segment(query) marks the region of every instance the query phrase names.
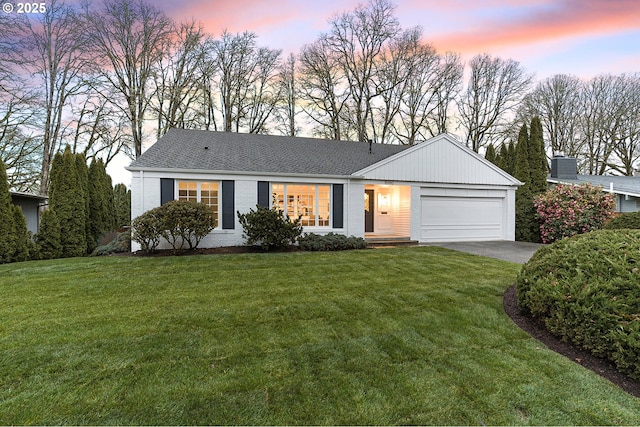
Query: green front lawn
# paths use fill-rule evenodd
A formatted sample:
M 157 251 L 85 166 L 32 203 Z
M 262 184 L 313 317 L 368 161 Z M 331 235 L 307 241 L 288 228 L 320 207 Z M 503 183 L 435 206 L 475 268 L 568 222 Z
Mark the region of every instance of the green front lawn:
M 149 258 L 129 257 L 87 258 L 0 265 L 0 424 L 423 424 L 640 424 L 640 401 L 589 371 L 552 352 L 517 328 L 502 311 L 502 292 L 514 282 L 519 265 L 432 247 L 325 253 L 286 253 Z

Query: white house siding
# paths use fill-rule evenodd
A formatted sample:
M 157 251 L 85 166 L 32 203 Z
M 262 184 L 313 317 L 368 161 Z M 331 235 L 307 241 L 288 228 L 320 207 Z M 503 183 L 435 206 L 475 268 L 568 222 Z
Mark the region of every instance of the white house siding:
M 419 144 L 355 173 L 355 175 L 361 174 L 367 179 L 383 181 L 398 181 L 432 183 L 449 183 L 517 186 L 518 181 L 500 169 L 466 147 L 457 142 L 454 138 L 448 135 L 440 135 L 425 142 Z
M 466 241 L 513 240 L 515 228 L 510 226 L 509 219 L 514 212 L 510 207 L 511 194 L 512 190 L 508 188 L 498 189 L 478 186 L 478 188 L 467 188 L 427 187 L 422 189 L 420 199 L 420 229 L 419 240 L 425 242 L 452 241 Z
M 343 230 L 343 234 L 356 236 L 357 237 L 364 237 L 365 220 L 364 217 L 364 199 L 365 185 L 362 181 L 352 180 L 345 184 L 345 229 Z
M 132 219 L 153 208 L 160 206 L 161 202 L 161 178 L 168 178 L 177 181 L 217 181 L 230 180 L 234 181 L 234 211 L 244 213 L 256 208 L 258 197 L 257 191 L 258 181 L 266 181 L 270 183 L 299 183 L 331 185 L 336 184 L 343 184 L 345 201 L 344 206 L 344 226 L 341 230 L 328 227 L 305 227 L 303 231 L 321 234 L 332 232 L 348 234 L 348 230 L 356 230 L 352 234 L 362 236 L 364 227 L 358 228 L 364 221 L 363 217 L 356 219 L 350 206 L 352 201 L 349 197 L 349 187 L 347 180 L 333 179 L 326 179 L 321 177 L 259 176 L 210 174 L 193 172 L 188 173 L 178 172 L 134 171 L 132 175 L 131 191 L 137 196 L 132 197 Z M 234 229 L 222 229 L 220 225 L 201 241 L 200 247 L 238 246 L 244 244 L 243 230 L 236 215 L 234 215 Z M 171 246 L 166 242 L 162 242 L 158 249 L 167 249 Z M 132 241 L 132 251 L 141 249 L 138 243 Z M 177 187 L 174 192 L 177 198 Z M 362 217 L 362 208 L 359 212 Z
M 378 180 L 395 185 L 410 185 L 412 189 L 405 195 L 405 200 L 410 200 L 410 223 L 408 227 L 412 239 L 423 242 L 479 240 L 515 240 L 515 191 L 520 182 L 447 135 L 440 135 L 375 164 L 358 172 L 368 180 Z M 425 203 L 431 196 L 433 204 Z

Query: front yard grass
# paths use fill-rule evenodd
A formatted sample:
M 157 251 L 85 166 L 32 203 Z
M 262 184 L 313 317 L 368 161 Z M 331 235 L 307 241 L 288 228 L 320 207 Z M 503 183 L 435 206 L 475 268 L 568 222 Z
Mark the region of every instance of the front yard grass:
M 277 424 L 427 424 L 640 425 L 640 401 L 584 368 L 552 352 L 517 328 L 503 312 L 501 295 L 514 281 L 520 265 L 431 247 L 324 253 L 281 253 L 150 258 L 130 257 L 85 258 L 0 265 L 0 424 L 144 424 L 148 425 Z

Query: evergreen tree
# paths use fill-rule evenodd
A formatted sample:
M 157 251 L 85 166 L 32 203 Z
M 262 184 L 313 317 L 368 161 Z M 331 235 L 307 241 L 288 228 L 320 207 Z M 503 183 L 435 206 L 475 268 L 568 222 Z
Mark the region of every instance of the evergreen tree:
M 514 142 L 510 140 L 507 150 L 507 155 L 505 161 L 506 170 L 510 175 L 515 176 L 516 162 L 516 150 Z
M 532 119 L 531 124 L 529 142 L 529 162 L 531 174 L 531 192 L 533 196 L 543 193 L 549 188 L 546 180 L 548 168 L 545 151 L 542 126 L 540 119 L 537 116 Z
M 14 215 L 6 170 L 5 165 L 0 158 L 0 264 L 10 262 L 15 251 Z
M 72 257 L 85 255 L 87 249 L 86 236 L 85 197 L 82 190 L 74 156 L 67 145 L 63 154 L 57 152 L 52 163 L 49 203 L 50 208 L 55 212 L 60 224 L 62 251 L 62 257 Z
M 115 229 L 117 229 L 123 226 L 130 225 L 131 223 L 131 191 L 127 189 L 126 185 L 120 183 L 115 185 L 114 190 L 114 207 L 116 215 Z
M 506 164 L 508 156 L 507 146 L 504 142 L 501 146 L 499 151 L 496 157 L 496 164 L 503 170 L 508 173 L 508 169 Z
M 102 236 L 113 230 L 115 211 L 113 199 L 113 190 L 111 184 L 111 177 L 107 174 L 102 160 L 94 160 L 91 163 L 89 169 L 89 242 L 88 241 L 90 251 L 94 250 Z
M 115 216 L 116 214 L 114 202 L 114 194 L 112 180 L 106 169 L 106 168 L 101 158 L 98 162 L 99 162 L 101 173 L 101 178 L 102 186 L 105 202 L 105 234 L 116 229 L 116 220 Z
M 494 164 L 497 164 L 497 161 L 496 154 L 494 146 L 491 143 L 487 145 L 485 155 L 485 159 Z
M 14 250 L 11 261 L 16 262 L 26 261 L 30 259 L 30 236 L 27 227 L 26 218 L 25 218 L 21 208 L 17 206 L 13 206 L 13 217 L 14 219 L 13 224 L 14 242 L 15 240 Z
M 516 163 L 514 177 L 524 183 L 516 192 L 516 213 L 515 236 L 517 241 L 537 241 L 535 230 L 537 225 L 531 190 L 531 176 L 529 164 L 529 154 L 528 143 L 529 137 L 526 124 L 521 127 L 518 138 L 518 142 L 515 149 L 516 153 Z
M 75 153 L 75 165 L 78 176 L 78 185 L 84 201 L 85 232 L 84 238 L 87 245 L 86 253 L 90 253 L 93 249 L 90 244 L 89 215 L 89 184 L 88 169 L 85 156 L 81 153 Z
M 44 211 L 41 217 L 39 231 L 36 235 L 36 246 L 39 259 L 54 259 L 62 257 L 61 229 L 59 221 L 54 211 L 49 209 Z

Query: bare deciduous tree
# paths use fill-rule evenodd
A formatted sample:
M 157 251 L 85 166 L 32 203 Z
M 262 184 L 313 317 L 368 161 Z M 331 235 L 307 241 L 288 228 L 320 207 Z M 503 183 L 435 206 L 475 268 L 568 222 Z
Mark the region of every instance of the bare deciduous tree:
M 123 102 L 114 102 L 125 115 L 130 125 L 134 153 L 136 158 L 142 153 L 143 137 L 143 124 L 151 99 L 149 87 L 155 66 L 163 55 L 173 33 L 173 22 L 158 9 L 143 0 L 104 0 L 104 11 L 99 13 L 85 5 L 84 16 L 88 26 L 85 30 L 87 47 L 93 52 L 95 64 L 98 64 L 100 73 L 117 91 Z
M 492 137 L 499 132 L 504 125 L 506 116 L 516 108 L 527 90 L 532 80 L 532 76 L 526 73 L 517 61 L 494 58 L 487 54 L 483 54 L 474 57 L 470 62 L 471 74 L 466 89 L 458 102 L 458 110 L 460 114 L 461 125 L 465 131 L 466 144 L 476 152 L 482 147 L 491 141 Z
M 80 30 L 79 19 L 73 8 L 61 1 L 53 0 L 47 7 L 45 13 L 36 20 L 26 19 L 25 24 L 26 35 L 22 43 L 22 64 L 38 82 L 42 88 L 42 94 L 38 107 L 38 116 L 42 123 L 42 159 L 40 181 L 40 194 L 48 194 L 49 174 L 52 159 L 67 134 L 67 124 L 64 120 L 65 113 L 70 110 L 73 97 L 86 89 L 81 76 L 85 62 L 82 45 L 80 41 Z
M 276 79 L 276 73 L 279 63 L 280 50 L 275 50 L 263 47 L 256 47 L 256 33 L 246 32 L 239 34 L 231 34 L 225 30 L 219 40 L 215 40 L 212 44 L 213 63 L 215 67 L 214 85 L 220 92 L 221 109 L 225 131 L 240 131 L 241 127 L 252 133 L 265 132 L 265 124 L 272 114 L 278 99 Z
M 342 72 L 338 55 L 330 49 L 326 37 L 321 37 L 310 45 L 303 46 L 299 57 L 300 65 L 299 83 L 301 96 L 303 100 L 302 108 L 316 126 L 313 134 L 331 139 L 338 140 L 343 139 L 342 120 L 344 108 L 349 96 L 349 90 L 346 78 Z
M 583 82 L 577 77 L 559 74 L 538 83 L 534 90 L 525 96 L 523 104 L 522 122 L 527 123 L 535 116 L 539 117 L 545 131 L 545 145 L 550 148 L 551 154 L 562 153 L 571 156 L 577 156 L 581 149 L 579 142 L 581 95 L 583 91 Z
M 297 136 L 301 129 L 297 125 L 296 120 L 298 113 L 297 109 L 298 97 L 297 79 L 296 72 L 296 58 L 294 54 L 290 54 L 286 60 L 282 64 L 278 73 L 278 81 L 280 97 L 276 112 L 277 129 L 284 135 L 291 136 Z
M 204 66 L 205 52 L 203 43 L 206 37 L 201 24 L 191 21 L 180 25 L 173 41 L 167 48 L 166 54 L 159 58 L 157 69 L 153 77 L 154 85 L 155 103 L 153 109 L 157 119 L 157 138 L 162 137 L 171 127 L 186 128 L 197 126 L 199 113 L 196 104 L 202 89 L 200 73 Z
M 371 113 L 371 100 L 378 95 L 373 82 L 375 67 L 385 45 L 400 32 L 399 24 L 393 13 L 395 7 L 387 0 L 371 0 L 366 6 L 360 5 L 352 13 L 345 13 L 334 18 L 330 22 L 330 30 L 326 38 L 327 44 L 333 52 L 337 53 L 338 57 L 349 86 L 353 122 L 358 141 L 366 141 L 368 137 L 367 128 Z

